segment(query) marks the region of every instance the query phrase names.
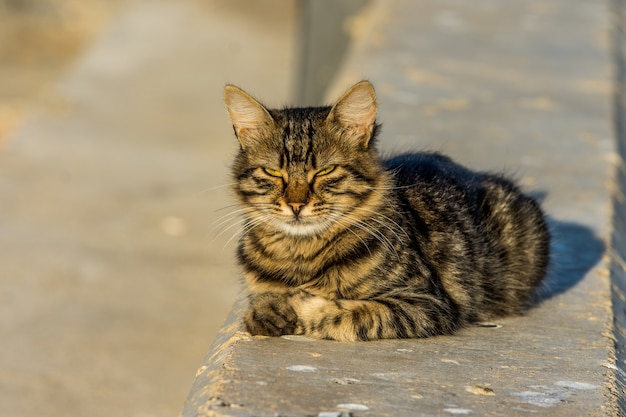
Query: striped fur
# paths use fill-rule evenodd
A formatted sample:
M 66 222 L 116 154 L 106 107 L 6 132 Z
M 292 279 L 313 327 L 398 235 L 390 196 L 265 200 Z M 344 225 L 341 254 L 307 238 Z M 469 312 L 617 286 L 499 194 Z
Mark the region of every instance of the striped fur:
M 302 334 L 318 338 L 346 341 L 420 337 L 450 333 L 470 323 L 524 312 L 535 288 L 545 276 L 549 254 L 549 235 L 538 203 L 521 193 L 511 181 L 496 175 L 471 171 L 436 153 L 403 154 L 384 161 L 376 155 L 374 143 L 377 131 L 375 93 L 369 81 L 354 85 L 331 107 L 268 110 L 238 87 L 226 86 L 225 103 L 241 146 L 233 167 L 234 189 L 244 212 L 244 226 L 237 253 L 249 294 L 250 307 L 244 319 L 250 333 L 262 335 Z

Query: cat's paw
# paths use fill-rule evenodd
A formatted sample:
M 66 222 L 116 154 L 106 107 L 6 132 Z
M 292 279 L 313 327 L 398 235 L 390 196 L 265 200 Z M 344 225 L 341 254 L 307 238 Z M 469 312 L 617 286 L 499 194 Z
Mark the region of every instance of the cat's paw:
M 250 306 L 244 318 L 244 322 L 248 331 L 253 335 L 276 336 L 294 334 L 297 326 L 298 318 L 297 314 L 290 304 L 287 296 L 280 294 L 275 294 L 269 293 L 257 295 L 251 298 L 250 302 Z

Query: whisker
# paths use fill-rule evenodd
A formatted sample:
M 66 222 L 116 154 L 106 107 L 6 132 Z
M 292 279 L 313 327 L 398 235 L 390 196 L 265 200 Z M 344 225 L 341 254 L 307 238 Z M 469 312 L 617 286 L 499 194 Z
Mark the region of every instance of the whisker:
M 251 230 L 260 225 L 264 223 L 269 220 L 270 225 L 273 221 L 273 216 L 268 214 L 251 220 L 242 226 L 241 229 L 234 233 L 227 241 L 224 245 L 224 248 L 238 235 L 240 234 L 240 238 L 248 234 Z
M 403 189 L 412 188 L 418 185 L 418 183 L 413 183 L 415 184 L 402 185 L 400 186 L 382 187 L 364 186 L 364 188 L 371 190 L 392 190 Z
M 273 207 L 273 205 L 269 203 L 247 203 L 245 208 L 244 209 L 262 208 L 265 207 Z M 215 212 L 223 211 L 223 210 L 234 207 L 239 207 L 243 206 L 239 203 L 234 203 L 236 204 L 232 204 L 216 209 Z
M 212 187 L 202 191 L 202 194 L 206 194 L 207 193 L 221 188 L 230 187 L 236 184 L 236 182 L 232 182 L 232 183 L 223 184 Z
M 222 211 L 233 207 L 240 207 L 242 206 L 238 203 L 234 203 L 236 204 L 232 204 L 213 210 L 216 212 Z
M 373 214 L 368 220 L 371 220 L 385 227 L 393 233 L 400 242 L 404 240 L 398 235 L 398 231 L 402 233 L 406 239 L 410 240 L 410 236 L 408 234 L 401 225 L 391 218 L 377 211 L 361 207 L 352 207 L 338 206 L 339 209 L 344 210 L 348 214 L 352 211 L 362 211 Z M 374 216 L 380 216 L 385 220 L 379 220 Z
M 333 219 L 338 223 L 346 227 L 346 229 L 360 240 L 366 248 L 371 257 L 372 253 L 369 247 L 365 241 L 356 233 L 351 229 L 352 223 L 343 218 L 341 215 L 333 213 L 329 213 L 329 217 Z
M 221 216 L 214 221 L 218 221 L 228 216 L 237 215 L 238 215 L 241 213 L 250 212 L 248 211 L 253 211 L 254 209 L 249 207 L 246 207 L 231 211 Z
M 235 220 L 243 214 L 250 213 L 255 210 L 251 208 L 243 208 L 241 209 L 235 210 L 226 214 L 221 216 L 213 222 L 209 230 L 209 234 L 217 231 L 221 228 L 220 227 L 229 222 Z M 241 222 L 236 222 L 239 223 Z
M 392 243 L 387 236 L 382 233 L 377 231 L 375 228 L 371 227 L 364 222 L 349 215 L 343 215 L 344 218 L 351 221 L 351 224 L 359 228 L 372 236 L 378 240 L 389 252 L 393 253 L 398 260 L 400 259 L 399 255 L 396 249 L 394 248 Z
M 248 220 L 244 218 L 241 218 L 222 230 L 213 237 L 212 241 L 216 240 L 218 238 L 222 235 L 227 231 L 241 224 L 242 223 L 246 223 Z
M 230 217 L 234 217 L 247 213 L 252 213 L 257 210 L 255 208 L 245 207 L 246 208 L 242 208 L 235 210 L 231 211 L 225 214 L 214 220 L 213 224 L 214 224 L 225 218 Z
M 390 222 L 398 228 L 407 239 L 411 239 L 410 238 L 406 231 L 402 227 L 399 223 L 387 216 L 373 210 L 368 209 L 361 207 L 357 207 L 356 210 L 366 211 L 366 212 L 374 214 L 382 217 L 386 220 Z M 395 229 L 385 222 L 379 220 L 374 217 L 371 217 L 371 220 L 375 221 L 380 224 L 386 227 L 395 234 L 398 239 L 402 241 L 402 239 L 397 235 Z

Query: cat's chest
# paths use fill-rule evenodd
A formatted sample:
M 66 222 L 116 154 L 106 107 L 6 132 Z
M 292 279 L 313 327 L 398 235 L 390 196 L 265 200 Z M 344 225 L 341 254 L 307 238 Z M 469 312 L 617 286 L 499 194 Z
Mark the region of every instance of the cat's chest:
M 245 254 L 240 258 L 248 263 L 249 272 L 246 279 L 250 284 L 255 285 L 261 282 L 268 285 L 275 285 L 289 290 L 300 289 L 328 299 L 344 298 L 349 295 L 354 298 L 360 297 L 361 283 L 372 282 L 372 277 L 378 276 L 388 257 L 384 245 L 377 240 L 373 241 L 380 243 L 379 250 L 364 235 L 360 236 L 356 233 L 345 232 L 312 238 L 306 238 L 275 234 L 252 233 L 243 237 L 241 249 Z
M 295 269 L 306 264 L 315 264 L 319 262 L 319 258 L 326 256 L 328 251 L 332 249 L 332 243 L 325 239 L 316 238 L 314 239 L 298 238 L 285 235 L 276 235 L 270 236 L 262 235 L 251 236 L 249 240 L 255 243 L 254 246 L 258 249 L 263 251 L 265 256 L 268 260 L 283 263 L 285 267 L 293 266 Z

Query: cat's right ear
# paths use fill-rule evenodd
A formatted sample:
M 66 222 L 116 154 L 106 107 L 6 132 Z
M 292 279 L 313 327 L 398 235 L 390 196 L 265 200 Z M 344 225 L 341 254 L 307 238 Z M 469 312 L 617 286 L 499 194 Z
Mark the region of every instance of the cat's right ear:
M 253 146 L 254 142 L 258 140 L 265 130 L 271 129 L 274 125 L 274 121 L 266 108 L 246 92 L 239 88 L 233 85 L 226 85 L 224 92 L 224 97 L 225 105 L 234 128 L 235 134 L 240 143 L 242 149 Z
M 374 89 L 372 85 L 369 81 L 361 81 L 353 86 L 344 93 L 334 105 L 330 111 L 327 120 L 332 126 L 337 126 L 347 139 L 367 148 L 374 134 L 376 125 L 377 105 L 376 97 Z

